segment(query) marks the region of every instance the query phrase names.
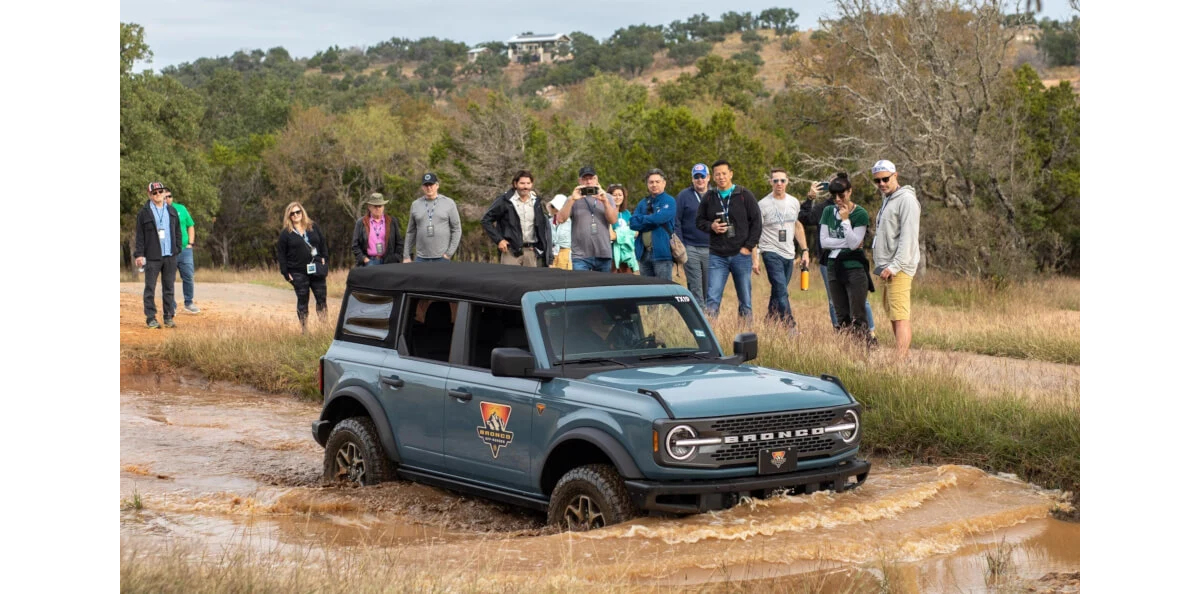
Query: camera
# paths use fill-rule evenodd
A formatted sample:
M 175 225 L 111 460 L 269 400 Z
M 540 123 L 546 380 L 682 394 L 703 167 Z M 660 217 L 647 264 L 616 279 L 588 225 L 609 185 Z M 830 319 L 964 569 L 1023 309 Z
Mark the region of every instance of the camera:
M 587 186 L 582 188 L 581 189 L 581 195 L 597 195 L 599 191 L 599 188 L 595 186 Z

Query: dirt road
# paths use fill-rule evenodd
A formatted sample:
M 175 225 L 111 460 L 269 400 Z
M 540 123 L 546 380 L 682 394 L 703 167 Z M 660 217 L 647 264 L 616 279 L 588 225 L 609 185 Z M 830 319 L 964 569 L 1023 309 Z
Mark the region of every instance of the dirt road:
M 584 535 L 556 534 L 545 528 L 543 515 L 404 481 L 360 489 L 321 484 L 322 451 L 312 439 L 309 425 L 319 412 L 318 405 L 288 396 L 270 395 L 189 375 L 140 375 L 128 368 L 121 381 L 121 534 L 123 551 L 159 553 L 182 550 L 201 558 L 225 558 L 234 550 L 312 562 L 314 556 L 344 560 L 382 557 L 404 576 L 434 568 L 439 580 L 471 589 L 480 573 L 499 582 L 605 584 L 617 580 L 674 588 L 734 580 L 758 580 L 818 574 L 836 584 L 852 575 L 877 580 L 898 592 L 984 590 L 988 558 L 1006 550 L 1011 561 L 1010 578 L 1029 584 L 1049 574 L 1078 576 L 1079 525 L 1050 518 L 1061 496 L 1012 479 L 993 476 L 967 466 L 889 468 L 878 463 L 866 485 L 852 492 L 747 502 L 731 510 L 683 518 L 646 518 Z M 292 320 L 294 301 L 291 292 L 257 285 L 205 284 L 202 315 L 181 314 L 179 332 L 200 329 L 242 317 L 276 316 Z M 122 344 L 161 339 L 169 331 L 145 329 L 141 320 L 140 285 L 122 284 Z M 1069 581 L 1050 583 L 1049 591 L 1073 591 Z

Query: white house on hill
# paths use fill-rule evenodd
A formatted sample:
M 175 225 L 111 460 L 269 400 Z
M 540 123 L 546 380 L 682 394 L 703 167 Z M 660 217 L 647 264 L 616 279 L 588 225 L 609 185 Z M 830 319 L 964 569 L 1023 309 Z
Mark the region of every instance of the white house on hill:
M 543 62 L 547 61 L 548 55 L 555 56 L 555 59 L 563 59 L 568 49 L 571 40 L 569 36 L 561 33 L 553 34 L 542 34 L 525 33 L 514 36 L 506 41 L 509 60 L 516 63 L 521 56 L 528 55 L 536 56 L 533 61 Z

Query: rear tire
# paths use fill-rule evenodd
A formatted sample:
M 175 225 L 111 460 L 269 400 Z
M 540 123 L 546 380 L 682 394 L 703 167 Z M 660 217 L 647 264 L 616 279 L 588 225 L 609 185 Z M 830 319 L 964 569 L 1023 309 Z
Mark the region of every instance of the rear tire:
M 324 477 L 327 481 L 338 482 L 346 481 L 362 486 L 371 485 L 386 481 L 395 480 L 396 476 L 392 462 L 383 451 L 376 429 L 370 418 L 365 416 L 344 419 L 336 424 L 325 446 Z
M 585 531 L 623 523 L 637 516 L 638 512 L 625 486 L 622 478 L 613 466 L 605 464 L 593 464 L 575 468 L 566 473 L 558 482 L 551 495 L 548 513 L 549 522 L 565 531 Z

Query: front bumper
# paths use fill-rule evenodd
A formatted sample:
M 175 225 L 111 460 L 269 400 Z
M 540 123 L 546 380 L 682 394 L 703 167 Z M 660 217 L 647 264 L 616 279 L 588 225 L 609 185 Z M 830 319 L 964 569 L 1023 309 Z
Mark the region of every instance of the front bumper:
M 642 510 L 684 514 L 691 514 L 732 507 L 744 496 L 762 497 L 775 490 L 789 489 L 797 493 L 809 494 L 822 490 L 832 490 L 838 492 L 857 487 L 865 481 L 871 467 L 871 462 L 855 458 L 835 466 L 791 473 L 704 481 L 677 481 L 663 482 L 640 479 L 626 480 L 625 484 L 635 504 Z

